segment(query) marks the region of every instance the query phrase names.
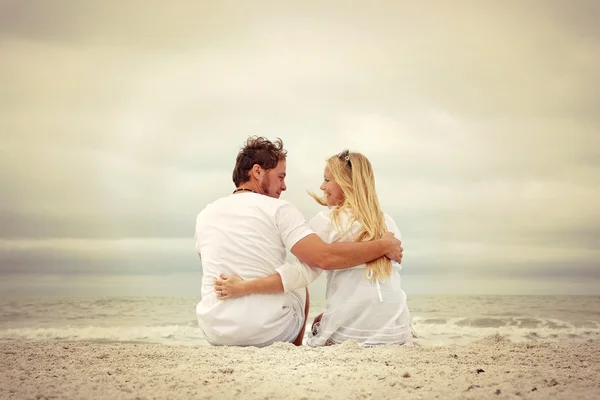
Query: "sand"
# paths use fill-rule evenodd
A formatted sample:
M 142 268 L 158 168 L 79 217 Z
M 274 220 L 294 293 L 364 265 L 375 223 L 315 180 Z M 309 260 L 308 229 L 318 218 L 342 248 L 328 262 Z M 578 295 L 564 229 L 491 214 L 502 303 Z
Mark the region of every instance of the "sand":
M 150 399 L 159 398 L 180 399 L 197 398 L 204 399 L 363 399 L 368 398 L 441 399 L 600 399 L 600 341 L 559 343 L 545 342 L 514 343 L 501 336 L 494 336 L 463 346 L 404 348 L 400 347 L 360 348 L 353 341 L 332 347 L 314 349 L 278 343 L 268 348 L 198 347 L 131 343 L 49 342 L 0 342 L 0 399 L 38 399 L 55 398 Z

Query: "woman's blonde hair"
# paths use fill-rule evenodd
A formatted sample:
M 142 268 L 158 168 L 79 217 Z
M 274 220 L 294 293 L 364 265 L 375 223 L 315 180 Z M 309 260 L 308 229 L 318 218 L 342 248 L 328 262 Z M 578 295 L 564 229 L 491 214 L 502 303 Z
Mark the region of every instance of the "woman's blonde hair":
M 382 238 L 383 234 L 388 231 L 383 213 L 380 207 L 375 187 L 375 181 L 372 166 L 368 159 L 362 154 L 346 150 L 327 159 L 326 164 L 334 179 L 341 188 L 344 198 L 341 205 L 333 210 L 332 216 L 334 222 L 339 228 L 348 230 L 354 221 L 360 222 L 362 228 L 355 239 L 357 241 L 368 241 Z M 370 278 L 383 280 L 391 275 L 391 261 L 386 257 L 382 257 L 367 263 L 367 273 Z M 339 222 L 339 214 L 344 211 L 350 211 L 353 216 L 347 227 L 340 227 Z M 327 206 L 327 202 L 325 196 L 319 197 L 310 192 L 310 194 L 320 205 Z

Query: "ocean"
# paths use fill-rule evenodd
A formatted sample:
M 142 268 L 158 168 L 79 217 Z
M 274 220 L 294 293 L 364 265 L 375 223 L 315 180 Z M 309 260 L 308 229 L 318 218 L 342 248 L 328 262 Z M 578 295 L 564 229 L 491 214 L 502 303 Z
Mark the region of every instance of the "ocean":
M 134 342 L 188 345 L 207 345 L 200 334 L 195 315 L 195 307 L 200 297 L 180 297 L 24 298 L 0 299 L 0 341 L 25 340 L 30 341 L 45 340 L 112 342 Z M 465 344 L 496 333 L 507 336 L 514 341 L 580 341 L 600 338 L 600 296 L 468 296 L 412 295 L 408 301 L 417 342 L 424 346 L 436 346 L 456 343 Z M 322 311 L 323 300 L 311 298 L 311 310 L 308 328 L 312 319 Z

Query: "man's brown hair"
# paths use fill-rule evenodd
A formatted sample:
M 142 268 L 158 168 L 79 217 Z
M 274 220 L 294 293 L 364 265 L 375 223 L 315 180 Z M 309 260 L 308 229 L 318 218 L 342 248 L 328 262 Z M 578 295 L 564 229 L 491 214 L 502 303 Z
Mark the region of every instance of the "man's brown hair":
M 243 183 L 249 181 L 249 172 L 256 163 L 264 169 L 268 170 L 276 167 L 279 161 L 286 159 L 287 151 L 283 149 L 283 141 L 279 138 L 272 142 L 264 137 L 253 136 L 248 138 L 244 146 L 240 151 L 237 156 L 232 178 L 236 188 Z

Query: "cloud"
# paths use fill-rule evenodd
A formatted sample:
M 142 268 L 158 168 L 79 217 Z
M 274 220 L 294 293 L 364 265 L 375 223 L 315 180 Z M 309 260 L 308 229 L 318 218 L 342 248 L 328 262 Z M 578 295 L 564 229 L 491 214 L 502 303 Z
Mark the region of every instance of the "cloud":
M 133 239 L 111 240 L 77 239 L 54 239 L 19 241 L 0 241 L 0 273 L 13 275 L 34 274 L 79 275 L 93 274 L 108 275 L 149 275 L 196 272 L 202 268 L 197 254 L 195 253 L 193 239 L 184 240 L 178 239 L 164 239 Z
M 597 137 L 600 126 L 600 53 L 599 5 L 594 1 L 478 4 L 435 2 L 419 4 L 386 1 L 348 6 L 344 3 L 260 4 L 199 3 L 176 6 L 160 2 L 59 3 L 4 1 L 0 3 L 0 188 L 0 239 L 5 245 L 2 255 L 4 272 L 50 270 L 63 274 L 129 271 L 192 271 L 185 244 L 193 235 L 195 216 L 207 203 L 232 191 L 231 172 L 238 149 L 249 134 L 283 138 L 288 151 L 288 198 L 309 218 L 320 209 L 305 193 L 319 188 L 325 158 L 346 148 L 366 154 L 374 165 L 381 205 L 399 224 L 411 262 L 424 274 L 442 274 L 445 267 L 477 276 L 560 277 L 560 271 L 571 271 L 574 279 L 594 278 L 600 214 L 594 205 L 600 196 L 600 148 Z M 126 251 L 118 244 L 124 241 L 133 241 Z M 560 269 L 564 262 L 574 269 Z
M 209 36 L 213 39 L 219 32 L 225 39 L 231 32 L 226 27 L 228 23 L 237 24 L 244 22 L 235 17 L 236 8 L 241 16 L 243 12 L 240 7 L 234 8 L 227 2 L 212 3 L 208 2 L 180 5 L 168 5 L 159 1 L 130 1 L 123 3 L 112 0 L 100 3 L 82 3 L 77 1 L 67 0 L 55 5 L 51 5 L 44 1 L 36 0 L 26 3 L 13 0 L 3 0 L 0 4 L 0 35 L 75 45 L 106 45 L 147 48 L 178 45 L 182 46 L 200 41 Z

